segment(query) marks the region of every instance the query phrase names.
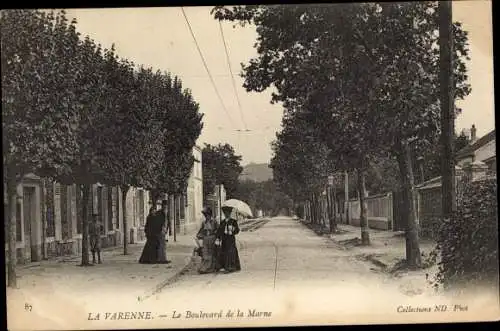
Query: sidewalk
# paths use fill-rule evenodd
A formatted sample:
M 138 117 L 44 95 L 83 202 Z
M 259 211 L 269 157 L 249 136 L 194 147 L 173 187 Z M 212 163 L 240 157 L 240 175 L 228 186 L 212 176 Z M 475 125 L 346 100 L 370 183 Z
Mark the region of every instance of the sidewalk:
M 394 282 L 396 282 L 402 293 L 411 296 L 421 294 L 425 292 L 430 293 L 434 291 L 431 283 L 438 270 L 437 263 L 421 269 L 415 270 L 410 270 L 402 268 L 398 268 L 398 264 L 404 260 L 406 255 L 406 245 L 404 232 L 400 231 L 397 232 L 393 231 L 370 229 L 370 246 L 361 246 L 361 227 L 342 224 L 338 225 L 338 233 L 332 235 L 319 233 L 301 220 L 302 224 L 319 235 L 327 237 L 333 242 L 335 247 L 339 249 L 348 251 L 354 257 L 361 260 L 367 261 L 373 265 L 372 271 L 385 273 L 391 275 Z M 425 264 L 430 252 L 435 248 L 435 243 L 421 238 L 420 243 L 420 250 L 423 255 L 421 261 Z
M 361 246 L 361 227 L 342 224 L 337 224 L 338 233 L 334 234 L 326 234 L 336 245 L 340 249 L 352 251 L 354 255 L 363 257 L 385 270 L 391 270 L 406 257 L 406 241 L 404 231 L 397 231 L 369 229 L 370 242 L 370 246 Z M 426 258 L 435 247 L 435 242 L 424 239 L 420 239 L 420 251 Z M 314 231 L 309 224 L 301 221 L 306 226 Z M 322 234 L 315 231 L 318 235 Z
M 163 265 L 146 265 L 138 263 L 145 242 L 129 245 L 129 255 L 123 255 L 123 247 L 118 247 L 102 251 L 102 264 L 86 267 L 79 266 L 81 260 L 80 256 L 67 257 L 63 259 L 49 260 L 18 267 L 18 290 L 8 288 L 7 297 L 20 299 L 17 295 L 22 295 L 27 301 L 29 297 L 50 302 L 51 295 L 62 295 L 67 298 L 75 298 L 82 303 L 101 302 L 105 299 L 136 301 L 144 300 L 159 292 L 169 280 L 190 267 L 194 243 L 192 234 L 177 236 L 176 243 L 170 236 L 167 246 L 167 256 L 171 263 Z

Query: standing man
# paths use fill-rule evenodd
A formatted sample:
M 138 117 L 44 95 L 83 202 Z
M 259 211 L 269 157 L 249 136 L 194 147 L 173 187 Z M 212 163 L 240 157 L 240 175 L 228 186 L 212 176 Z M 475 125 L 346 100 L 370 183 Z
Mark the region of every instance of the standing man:
M 155 227 L 157 229 L 158 243 L 157 247 L 158 247 L 157 263 L 164 263 L 166 264 L 171 262 L 167 260 L 166 251 L 166 242 L 171 234 L 171 224 L 169 216 L 168 207 L 168 200 L 162 200 L 162 204 L 161 209 L 157 214 L 155 218 L 157 223 Z
M 101 256 L 101 240 L 102 226 L 99 220 L 99 214 L 92 214 L 91 222 L 89 225 L 89 233 L 90 249 L 92 253 L 93 264 L 96 264 L 96 253 L 98 258 L 97 263 L 100 264 L 102 263 Z

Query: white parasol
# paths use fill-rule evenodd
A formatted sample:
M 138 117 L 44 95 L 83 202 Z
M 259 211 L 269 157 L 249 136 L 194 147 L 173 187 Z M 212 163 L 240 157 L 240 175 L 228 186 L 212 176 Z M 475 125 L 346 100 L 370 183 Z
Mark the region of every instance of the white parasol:
M 230 207 L 235 209 L 236 211 L 244 216 L 249 217 L 253 217 L 253 215 L 250 207 L 244 202 L 240 200 L 234 199 L 229 199 L 231 200 L 224 201 L 222 205 L 222 207 Z

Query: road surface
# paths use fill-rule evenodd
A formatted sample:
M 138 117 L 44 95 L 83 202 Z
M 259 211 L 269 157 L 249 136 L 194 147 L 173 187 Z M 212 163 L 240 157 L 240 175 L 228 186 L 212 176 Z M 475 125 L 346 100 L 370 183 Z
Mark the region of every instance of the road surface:
M 188 289 L 192 291 L 240 289 L 256 288 L 279 291 L 283 289 L 326 286 L 325 287 L 340 286 L 343 282 L 354 283 L 361 283 L 386 282 L 386 276 L 373 270 L 372 264 L 339 248 L 327 238 L 318 236 L 296 220 L 288 217 L 282 217 L 253 222 L 253 226 L 242 226 L 243 230 L 237 237 L 242 271 L 229 274 L 222 273 L 198 275 L 195 270 L 181 277 L 174 283 L 164 288 L 162 292 L 166 295 L 173 289 Z
M 35 294 L 24 293 L 24 297 L 19 297 L 16 304 L 9 303 L 10 307 L 17 307 L 18 311 L 10 311 L 11 321 L 16 316 L 29 314 L 24 309 L 26 303 L 35 308 L 29 312 L 30 319 L 23 319 L 28 325 L 18 325 L 18 329 L 32 329 L 49 321 L 53 323 L 49 329 L 75 329 L 77 325 L 88 329 L 119 328 L 171 328 L 242 326 L 337 324 L 396 323 L 442 321 L 473 320 L 477 314 L 492 306 L 490 301 L 460 301 L 424 295 L 409 295 L 402 290 L 403 279 L 397 279 L 377 270 L 373 265 L 350 250 L 344 250 L 325 237 L 321 237 L 292 218 L 280 217 L 252 222 L 241 226 L 244 230 L 237 236 L 242 270 L 236 273 L 198 274 L 195 269 L 189 270 L 172 280 L 168 274 L 155 292 L 142 298 L 136 294 L 149 288 L 145 282 L 133 282 L 127 274 L 109 273 L 109 284 L 99 289 L 90 286 L 90 280 L 84 284 L 91 295 L 87 295 L 67 289 Z M 447 313 L 410 313 L 419 309 L 429 309 L 439 304 L 468 306 L 469 311 L 458 313 L 450 308 Z M 40 299 L 53 300 L 49 305 Z M 138 269 L 144 267 L 134 263 Z

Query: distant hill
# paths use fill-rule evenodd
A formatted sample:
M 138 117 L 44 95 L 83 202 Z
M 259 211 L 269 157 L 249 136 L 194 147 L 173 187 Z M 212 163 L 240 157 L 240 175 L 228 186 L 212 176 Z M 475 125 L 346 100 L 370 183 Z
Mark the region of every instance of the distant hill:
M 261 164 L 251 163 L 243 167 L 243 171 L 239 178 L 241 180 L 252 180 L 257 182 L 261 182 L 266 181 L 273 178 L 272 170 L 268 164 L 263 163 Z

